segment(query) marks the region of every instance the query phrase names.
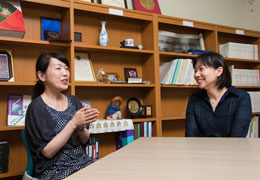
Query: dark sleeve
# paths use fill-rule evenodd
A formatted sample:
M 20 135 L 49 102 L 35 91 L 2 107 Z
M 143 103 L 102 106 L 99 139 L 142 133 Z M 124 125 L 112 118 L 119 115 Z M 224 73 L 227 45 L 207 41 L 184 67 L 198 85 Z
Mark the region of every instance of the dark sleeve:
M 251 119 L 252 115 L 251 100 L 249 94 L 246 92 L 244 92 L 241 96 L 239 101 L 237 111 L 236 109 L 234 120 L 233 122 L 230 136 L 233 137 L 246 137 Z
M 194 110 L 194 100 L 195 102 L 194 96 L 190 96 L 186 111 L 186 119 L 185 132 L 185 136 L 188 137 L 200 137 L 200 130 L 197 123 L 194 113 L 193 108 Z
M 41 102 L 38 98 L 30 104 L 27 110 L 25 124 L 25 129 L 26 135 L 31 152 L 34 164 L 34 175 L 39 175 L 46 169 L 54 162 L 56 161 L 56 157 L 55 157 L 51 159 L 47 159 L 41 152 L 43 148 L 47 145 L 49 141 L 54 138 L 56 134 L 55 133 L 53 126 L 52 128 L 51 118 L 46 108 Z

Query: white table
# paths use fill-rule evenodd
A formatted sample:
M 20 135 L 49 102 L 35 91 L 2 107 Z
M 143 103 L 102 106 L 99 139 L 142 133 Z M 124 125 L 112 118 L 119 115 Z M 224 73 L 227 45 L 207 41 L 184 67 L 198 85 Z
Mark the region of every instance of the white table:
M 82 179 L 101 180 L 135 180 L 139 179 L 150 180 L 162 180 L 166 179 L 177 180 L 256 180 L 260 179 L 260 139 L 230 138 L 176 138 L 154 137 L 152 138 L 140 138 L 121 149 L 107 156 L 85 168 L 73 174 L 67 178 L 68 180 L 73 179 L 78 180 Z

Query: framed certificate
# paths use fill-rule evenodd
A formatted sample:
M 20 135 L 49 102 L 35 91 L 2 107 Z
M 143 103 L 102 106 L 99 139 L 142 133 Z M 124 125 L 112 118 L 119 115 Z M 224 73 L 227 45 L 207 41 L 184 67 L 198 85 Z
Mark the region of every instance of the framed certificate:
M 74 60 L 75 66 L 75 81 L 81 81 L 96 82 L 96 80 L 93 68 L 92 63 L 89 57 L 88 53 L 84 52 L 75 52 L 75 56 Z
M 6 51 L 2 50 L 0 50 L 0 81 L 10 81 L 13 77 L 13 66 L 12 57 L 10 53 Z
M 101 0 L 101 4 L 113 6 L 123 8 L 125 8 L 125 0 Z

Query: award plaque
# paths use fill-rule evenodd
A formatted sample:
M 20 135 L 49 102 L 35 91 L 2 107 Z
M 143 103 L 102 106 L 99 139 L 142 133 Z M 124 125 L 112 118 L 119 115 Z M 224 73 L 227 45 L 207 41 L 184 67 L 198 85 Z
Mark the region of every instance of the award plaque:
M 47 40 L 54 39 L 58 39 L 62 37 L 60 35 L 59 32 L 55 31 L 49 31 L 45 30 L 45 32 L 44 30 L 45 36 Z
M 131 116 L 133 118 L 137 118 L 141 116 L 142 110 L 142 106 L 139 100 L 138 99 L 134 97 L 130 97 L 127 101 L 126 107 L 128 112 Z

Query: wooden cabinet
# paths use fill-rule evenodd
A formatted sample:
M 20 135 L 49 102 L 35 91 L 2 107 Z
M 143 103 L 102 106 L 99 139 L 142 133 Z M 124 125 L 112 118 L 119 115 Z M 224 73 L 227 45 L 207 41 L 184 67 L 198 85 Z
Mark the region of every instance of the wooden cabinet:
M 218 51 L 218 46 L 229 41 L 236 42 L 241 42 L 260 45 L 259 40 L 260 32 L 245 30 L 245 35 L 236 34 L 235 28 L 172 17 L 119 8 L 75 0 L 23 0 L 21 2 L 26 32 L 23 39 L 0 37 L 0 43 L 1 49 L 9 49 L 13 51 L 15 82 L 0 82 L 0 141 L 8 141 L 10 150 L 9 173 L 0 174 L 0 178 L 22 175 L 26 167 L 27 159 L 21 136 L 21 131 L 24 127 L 13 127 L 7 126 L 7 94 L 31 94 L 36 80 L 35 70 L 35 63 L 39 54 L 44 51 L 61 51 L 70 61 L 70 68 L 71 74 L 69 90 L 67 92 L 77 96 L 81 100 L 90 100 L 92 105 L 100 111 L 100 119 L 105 118 L 105 110 L 114 96 L 121 96 L 123 100 L 121 107 L 122 117 L 130 118 L 125 108 L 127 99 L 131 97 L 137 97 L 143 105 L 152 105 L 152 118 L 133 119 L 134 122 L 152 121 L 153 136 L 184 136 L 185 128 L 185 111 L 190 94 L 198 90 L 195 86 L 160 85 L 160 62 L 166 62 L 178 57 L 187 58 L 193 58 L 197 56 L 182 53 L 164 52 L 159 52 L 158 31 L 162 30 L 184 34 L 203 34 L 206 50 Z M 74 81 L 74 56 L 77 51 L 88 53 L 95 73 L 102 68 L 106 72 L 117 72 L 122 80 L 125 80 L 124 73 L 124 68 L 137 68 L 138 77 L 142 77 L 145 82 L 149 80 L 150 84 L 111 84 L 83 82 Z M 62 23 L 62 37 L 72 39 L 72 43 L 41 41 L 41 17 L 60 19 Z M 116 150 L 115 133 L 93 135 L 100 141 L 100 158 Z M 236 66 L 246 68 L 259 69 L 259 61 L 226 58 L 229 64 L 236 64 Z M 106 21 L 106 29 L 109 39 L 109 47 L 100 47 L 98 41 L 101 28 L 101 21 Z M 143 44 L 142 50 L 120 48 L 120 41 L 133 37 L 135 45 Z M 81 32 L 83 41 L 88 44 L 74 42 L 74 32 Z M 260 90 L 260 87 L 246 87 L 246 89 Z M 122 14 L 115 16 L 115 12 Z

